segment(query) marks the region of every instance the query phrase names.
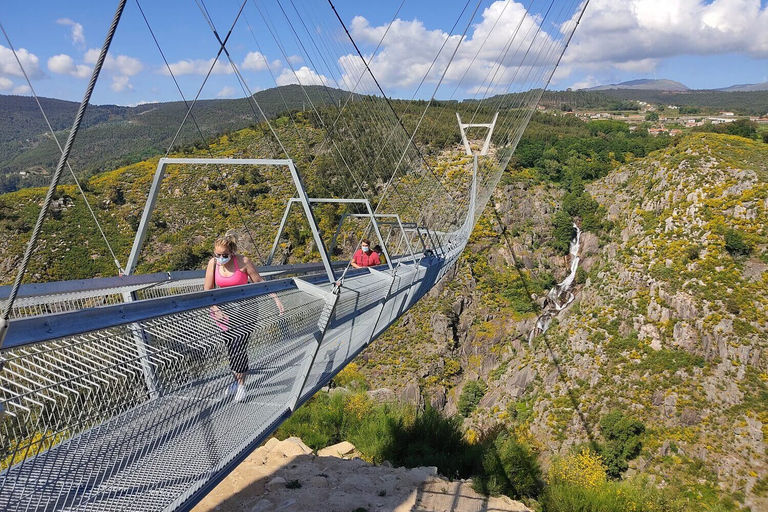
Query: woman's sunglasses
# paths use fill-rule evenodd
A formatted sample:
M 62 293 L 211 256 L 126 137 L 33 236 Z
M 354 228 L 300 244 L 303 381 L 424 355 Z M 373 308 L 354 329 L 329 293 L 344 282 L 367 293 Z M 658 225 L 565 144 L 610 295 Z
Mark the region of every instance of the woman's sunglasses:
M 214 252 L 214 257 L 219 258 L 225 258 L 230 256 L 230 253 L 219 254 L 219 253 Z

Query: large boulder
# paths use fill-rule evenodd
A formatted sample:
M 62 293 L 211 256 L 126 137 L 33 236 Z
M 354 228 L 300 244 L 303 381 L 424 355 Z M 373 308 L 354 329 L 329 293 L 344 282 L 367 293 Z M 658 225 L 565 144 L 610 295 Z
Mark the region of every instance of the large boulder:
M 421 393 L 417 382 L 411 381 L 400 394 L 400 402 L 408 404 L 412 404 L 416 406 L 419 406 L 421 402 Z
M 318 450 L 317 455 L 321 457 L 332 457 L 343 458 L 354 453 L 356 449 L 354 445 L 346 441 L 342 441 L 342 442 L 329 446 L 320 450 Z

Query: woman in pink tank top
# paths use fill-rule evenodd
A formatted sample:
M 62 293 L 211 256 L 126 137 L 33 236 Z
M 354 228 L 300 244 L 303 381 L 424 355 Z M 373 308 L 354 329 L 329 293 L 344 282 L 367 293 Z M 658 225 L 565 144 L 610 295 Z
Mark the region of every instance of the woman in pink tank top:
M 244 256 L 236 254 L 237 248 L 237 239 L 230 231 L 222 237 L 217 238 L 214 244 L 214 257 L 209 260 L 206 271 L 204 289 L 208 290 L 218 287 L 245 285 L 250 281 L 254 283 L 264 281 L 251 260 Z M 235 379 L 228 390 L 228 394 L 234 394 L 236 401 L 241 401 L 246 397 L 245 379 L 248 369 L 247 343 L 250 336 L 250 331 L 246 329 L 238 329 L 236 325 L 232 324 L 228 315 L 217 306 L 211 306 L 211 317 L 222 333 L 227 349 L 230 367 Z M 277 295 L 272 294 L 281 315 L 284 311 L 284 308 Z

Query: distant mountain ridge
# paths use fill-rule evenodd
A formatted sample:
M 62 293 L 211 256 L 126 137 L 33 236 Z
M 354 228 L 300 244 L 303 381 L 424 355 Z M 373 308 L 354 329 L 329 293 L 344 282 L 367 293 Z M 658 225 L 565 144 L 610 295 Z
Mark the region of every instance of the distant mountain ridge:
M 638 79 L 615 84 L 601 85 L 589 88 L 578 89 L 584 91 L 627 90 L 642 90 L 665 91 L 675 92 L 694 91 L 694 90 L 679 82 L 667 79 Z M 741 92 L 768 91 L 768 82 L 753 84 L 739 84 L 721 88 L 709 89 L 700 89 L 724 92 Z
M 743 84 L 735 85 L 724 88 L 714 89 L 718 91 L 729 92 L 741 92 L 764 91 L 768 91 L 768 82 L 762 82 L 764 83 L 750 84 Z

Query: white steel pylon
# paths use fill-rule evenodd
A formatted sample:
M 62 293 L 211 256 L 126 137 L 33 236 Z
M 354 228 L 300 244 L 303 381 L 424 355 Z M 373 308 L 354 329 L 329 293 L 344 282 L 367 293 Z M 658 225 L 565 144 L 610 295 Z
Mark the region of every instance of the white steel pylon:
M 463 124 L 458 111 L 456 114 L 460 129 L 463 143 L 465 147 L 466 153 L 469 157 L 473 154 L 466 134 L 466 128 L 488 128 L 488 132 L 482 149 L 480 153 L 481 156 L 487 155 L 488 150 L 490 146 L 490 142 L 498 115 L 498 111 L 494 116 L 492 122 L 487 124 Z

